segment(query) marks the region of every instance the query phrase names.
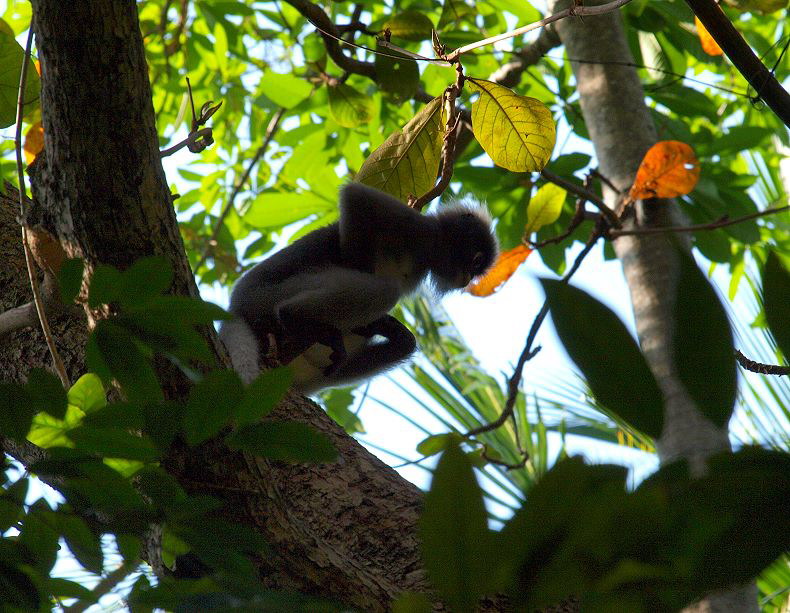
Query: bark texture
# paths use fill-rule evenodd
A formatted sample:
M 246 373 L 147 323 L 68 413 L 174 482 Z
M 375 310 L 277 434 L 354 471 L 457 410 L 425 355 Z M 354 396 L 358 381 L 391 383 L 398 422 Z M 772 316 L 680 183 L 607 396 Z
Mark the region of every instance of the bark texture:
M 62 243 L 69 254 L 84 257 L 88 274 L 100 262 L 123 269 L 142 256 L 161 254 L 170 259 L 177 274 L 172 291 L 197 296 L 197 290 L 185 256 L 158 151 L 154 111 L 134 0 L 37 0 L 33 3 L 37 46 L 42 69 L 42 108 L 47 162 L 36 172 L 34 192 L 45 225 Z M 308 466 L 271 463 L 229 450 L 216 442 L 196 449 L 175 448 L 166 464 L 188 491 L 206 493 L 225 500 L 228 518 L 255 527 L 271 542 L 276 555 L 257 561 L 267 584 L 335 598 L 366 611 L 387 611 L 393 597 L 405 590 L 426 590 L 416 539 L 416 522 L 421 499 L 420 492 L 343 433 L 314 403 L 296 396 L 284 400 L 276 415 L 300 419 L 329 434 L 340 453 L 340 459 L 332 465 Z M 50 363 L 42 342 L 29 332 L 31 350 L 20 354 L 21 338 L 8 339 L 0 365 L 6 378 L 14 378 L 16 370 Z M 163 368 L 158 373 L 169 398 L 183 399 L 188 385 L 176 374 Z M 21 279 L 18 292 L 4 295 L 10 308 L 28 302 Z M 73 376 L 84 371 L 79 350 L 72 363 Z M 221 356 L 224 352 L 212 330 L 205 333 Z M 70 338 L 70 333 L 56 328 L 57 338 Z
M 621 191 L 630 188 L 643 155 L 657 140 L 655 128 L 644 100 L 644 94 L 635 69 L 622 63 L 633 63 L 619 13 L 615 12 L 595 17 L 570 18 L 557 22 L 557 31 L 570 59 L 584 59 L 585 63 L 572 63 L 585 122 L 595 149 L 601 172 Z M 657 444 L 662 463 L 685 457 L 696 472 L 704 471 L 704 460 L 713 453 L 730 449 L 727 429 L 717 427 L 700 413 L 679 379 L 672 356 L 672 319 L 678 263 L 675 249 L 664 235 L 619 237 L 613 245 L 622 264 L 632 299 L 640 345 L 665 397 L 664 430 Z M 744 613 L 757 611 L 756 587 L 750 586 L 721 594 L 712 595 L 690 609 L 699 612 Z M 635 224 L 642 226 L 671 225 L 680 215 L 672 202 L 654 200 L 639 203 Z M 604 195 L 608 205 L 615 206 L 618 194 L 605 185 Z M 553 5 L 552 13 L 567 7 L 567 3 L 562 0 Z

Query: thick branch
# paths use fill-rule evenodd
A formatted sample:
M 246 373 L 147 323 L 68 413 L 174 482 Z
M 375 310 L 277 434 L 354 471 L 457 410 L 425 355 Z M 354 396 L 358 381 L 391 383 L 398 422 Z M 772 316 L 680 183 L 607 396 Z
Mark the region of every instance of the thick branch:
M 754 89 L 758 98 L 762 99 L 783 122 L 790 128 L 790 95 L 760 60 L 716 2 L 712 0 L 685 0 L 733 64 Z

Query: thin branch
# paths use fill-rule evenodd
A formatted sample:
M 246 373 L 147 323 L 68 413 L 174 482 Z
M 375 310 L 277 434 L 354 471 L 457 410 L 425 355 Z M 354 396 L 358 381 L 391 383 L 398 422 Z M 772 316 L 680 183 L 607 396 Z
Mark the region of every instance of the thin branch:
M 70 382 L 63 362 L 55 345 L 41 295 L 38 281 L 33 264 L 33 258 L 30 248 L 27 229 L 23 224 L 22 229 L 22 238 L 27 270 L 33 296 L 33 300 L 41 327 L 47 346 L 52 357 L 54 367 L 65 389 L 70 389 Z M 22 157 L 22 140 L 21 136 L 24 101 L 24 94 L 27 81 L 27 71 L 30 60 L 32 44 L 33 28 L 31 27 L 28 34 L 23 62 L 21 69 L 17 103 L 15 140 L 16 162 L 19 187 L 19 203 L 20 215 L 24 217 L 26 191 Z
M 196 272 L 206 261 L 210 251 L 216 240 L 227 216 L 234 205 L 235 200 L 248 179 L 254 166 L 258 163 L 270 144 L 279 126 L 279 124 L 286 111 L 284 108 L 279 108 L 272 117 L 268 125 L 263 142 L 257 150 L 255 154 L 247 166 L 242 176 L 236 184 L 233 190 L 215 223 L 212 233 L 200 258 L 195 267 Z
M 528 32 L 545 26 L 549 24 L 569 16 L 583 16 L 604 14 L 619 9 L 631 0 L 615 0 L 599 6 L 579 6 L 575 4 L 568 8 L 536 22 L 508 32 L 463 46 L 448 55 L 447 60 L 451 62 L 463 54 L 478 48 L 519 36 Z
M 785 366 L 768 364 L 757 362 L 746 357 L 740 351 L 736 349 L 735 354 L 736 359 L 741 366 L 745 369 L 759 374 L 781 376 L 786 375 L 790 375 L 790 366 Z
M 183 148 L 195 144 L 205 137 L 211 137 L 213 131 L 211 127 L 207 127 L 190 133 L 187 138 L 167 149 L 160 151 L 160 159 L 171 155 Z
M 790 127 L 790 95 L 761 61 L 714 0 L 686 0 L 686 2 L 733 64 L 756 92 L 756 98 L 763 100 L 786 126 Z
M 112 590 L 130 574 L 136 570 L 137 566 L 136 564 L 123 563 L 117 568 L 101 580 L 91 591 L 92 595 L 98 600 Z M 84 600 L 84 599 L 71 606 L 63 609 L 64 613 L 81 613 L 96 603 Z
M 23 328 L 35 326 L 38 320 L 35 305 L 32 301 L 21 306 L 9 309 L 0 314 L 0 340 L 6 335 Z
M 577 185 L 545 169 L 541 171 L 541 176 L 548 181 L 557 185 L 578 196 L 583 198 L 598 208 L 611 227 L 620 228 L 622 224 L 612 209 L 610 209 L 600 197 L 593 192 Z
M 502 426 L 513 414 L 521 380 L 523 369 L 527 361 L 531 360 L 540 350 L 540 346 L 533 349 L 533 345 L 537 334 L 549 311 L 548 301 L 545 300 L 539 312 L 536 316 L 529 331 L 526 342 L 512 375 L 508 381 L 508 396 L 503 410 L 499 417 L 492 422 L 468 431 L 465 436 L 468 438 L 492 431 Z M 593 231 L 584 248 L 575 259 L 573 264 L 561 281 L 567 284 L 603 233 L 603 221 Z
M 613 239 L 621 236 L 632 235 L 641 235 L 671 232 L 691 232 L 712 230 L 740 223 L 757 218 L 782 212 L 790 209 L 790 205 L 768 209 L 730 220 L 728 216 L 725 216 L 716 221 L 702 224 L 687 226 L 654 227 L 646 228 L 639 228 L 627 230 L 618 229 L 609 231 L 606 236 Z

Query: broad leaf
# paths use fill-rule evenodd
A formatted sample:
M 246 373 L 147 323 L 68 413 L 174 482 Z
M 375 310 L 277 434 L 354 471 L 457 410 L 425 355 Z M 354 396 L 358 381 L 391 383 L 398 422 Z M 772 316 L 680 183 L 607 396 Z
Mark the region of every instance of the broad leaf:
M 300 463 L 309 462 L 319 463 L 332 462 L 337 458 L 337 452 L 329 438 L 306 424 L 292 421 L 274 421 L 244 427 L 228 439 L 228 445 L 232 448 L 241 450 L 270 459 Z
M 442 116 L 441 99 L 436 97 L 422 109 L 402 129 L 390 135 L 366 160 L 356 175 L 355 180 L 390 194 L 406 203 L 410 195 L 420 196 L 432 188 L 437 179 L 443 140 L 444 121 Z
M 783 354 L 786 362 L 790 364 L 790 273 L 776 252 L 770 251 L 763 273 L 763 300 L 767 323 Z
M 542 170 L 549 161 L 556 139 L 556 129 L 550 110 L 537 99 L 518 95 L 506 87 L 485 80 L 466 78 L 472 92 L 477 92 L 481 95 L 472 105 L 472 121 L 474 135 L 485 151 L 497 165 L 515 172 L 532 172 Z
M 309 96 L 314 88 L 305 80 L 297 77 L 291 74 L 279 74 L 271 72 L 267 72 L 260 81 L 259 87 L 261 92 L 274 103 L 283 108 L 292 108 Z
M 328 86 L 329 109 L 336 122 L 344 128 L 353 128 L 366 123 L 370 121 L 373 111 L 373 106 L 371 98 L 359 92 L 345 83 Z
M 551 183 L 546 183 L 538 189 L 534 196 L 530 200 L 527 209 L 528 222 L 524 233 L 528 236 L 537 231 L 544 226 L 555 222 L 560 216 L 567 192 L 562 188 Z
M 469 460 L 456 444 L 449 445 L 441 457 L 434 472 L 430 490 L 425 497 L 423 510 L 418 527 L 423 557 L 431 582 L 452 611 L 459 613 L 476 610 L 478 601 L 490 588 L 490 557 L 493 553 L 492 546 L 492 536 L 488 528 L 486 514 L 481 491 Z
M 636 343 L 620 320 L 610 309 L 581 290 L 554 280 L 542 279 L 555 327 L 562 342 L 572 359 L 584 375 L 596 399 L 604 406 L 633 427 L 653 437 L 660 437 L 663 425 L 663 398 L 657 383 Z
M 216 370 L 208 373 L 205 378 L 192 388 L 184 413 L 184 425 L 187 441 L 190 445 L 195 445 L 217 434 L 229 421 L 234 414 L 242 399 L 244 393 L 241 381 L 237 374 L 230 370 Z
M 732 334 L 726 312 L 715 290 L 696 265 L 692 256 L 684 251 L 678 250 L 679 264 L 676 298 L 674 302 L 674 326 L 673 331 L 675 361 L 679 377 L 701 412 L 716 425 L 723 426 L 727 424 L 732 413 L 737 389 L 737 373 Z
M 383 25 L 383 29 L 388 29 L 392 37 L 418 42 L 422 40 L 430 39 L 433 26 L 432 22 L 423 12 L 415 10 L 408 10 L 397 14 L 386 21 Z
M 21 69 L 24 58 L 24 50 L 15 39 L 13 35 L 4 29 L 0 29 L 0 129 L 8 127 L 15 122 Z M 24 101 L 24 115 L 26 116 L 39 105 L 40 79 L 32 61 L 28 60 Z
M 292 382 L 292 370 L 286 367 L 280 367 L 263 372 L 245 388 L 243 398 L 235 410 L 235 420 L 238 425 L 244 425 L 254 423 L 269 414 L 284 396 Z
M 694 19 L 701 45 L 704 51 L 709 55 L 714 56 L 718 56 L 723 54 L 723 51 L 715 40 L 704 26 L 697 16 L 695 15 Z
M 408 100 L 414 95 L 419 85 L 419 71 L 416 61 L 399 54 L 394 50 L 377 45 L 378 54 L 374 57 L 378 84 L 382 90 L 392 95 L 398 100 Z
M 494 265 L 485 275 L 468 286 L 467 291 L 474 296 L 483 297 L 489 296 L 496 292 L 515 272 L 520 265 L 526 260 L 533 250 L 523 245 L 520 245 L 512 249 L 500 253 Z
M 699 178 L 700 170 L 699 163 L 692 148 L 688 145 L 679 141 L 660 141 L 649 149 L 642 160 L 629 196 L 633 200 L 649 198 L 672 198 L 689 193 L 695 186 Z

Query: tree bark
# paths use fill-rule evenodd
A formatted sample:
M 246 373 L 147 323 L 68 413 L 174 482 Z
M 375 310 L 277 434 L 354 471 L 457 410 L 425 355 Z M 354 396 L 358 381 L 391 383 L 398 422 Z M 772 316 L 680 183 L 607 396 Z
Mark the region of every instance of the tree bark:
M 658 139 L 636 70 L 627 63 L 633 64 L 619 13 L 613 12 L 601 16 L 565 19 L 555 25 L 572 63 L 584 119 L 594 146 L 601 173 L 619 190 L 627 190 L 632 184 L 638 167 L 645 153 Z M 623 236 L 615 241 L 614 248 L 621 261 L 632 299 L 640 345 L 664 395 L 665 403 L 664 428 L 660 439 L 656 441 L 662 463 L 685 457 L 697 475 L 703 471 L 705 459 L 716 452 L 730 449 L 727 429 L 717 427 L 700 413 L 678 377 L 672 354 L 672 314 L 678 265 L 675 247 L 661 234 L 643 236 Z M 688 610 L 702 612 L 752 613 L 757 611 L 756 588 L 752 585 L 708 597 Z M 638 202 L 635 224 L 642 226 L 674 225 L 680 214 L 673 202 L 654 200 Z M 604 185 L 604 199 L 613 208 L 617 203 L 618 193 Z M 568 4 L 561 0 L 552 6 L 551 13 L 566 8 Z M 584 63 L 572 62 L 583 58 Z
M 134 0 L 33 0 L 36 39 L 42 70 L 42 109 L 47 160 L 34 176 L 34 195 L 48 230 L 60 240 L 69 255 L 84 257 L 88 276 L 100 262 L 124 269 L 138 258 L 161 253 L 172 263 L 176 274 L 172 292 L 195 296 L 198 292 L 186 259 L 157 146 L 157 130 Z M 302 397 L 288 396 L 275 415 L 305 421 L 329 435 L 339 452 L 339 460 L 332 464 L 309 466 L 270 462 L 229 450 L 216 441 L 194 449 L 175 447 L 165 465 L 189 492 L 208 494 L 224 500 L 227 518 L 253 526 L 265 536 L 275 553 L 257 561 L 265 584 L 337 599 L 366 611 L 388 611 L 392 599 L 404 590 L 427 590 L 415 533 L 421 492 L 351 439 L 313 403 Z M 3 378 L 22 378 L 24 370 L 50 363 L 43 344 L 33 333 L 12 337 L 0 355 Z M 174 372 L 161 368 L 158 374 L 169 399 L 183 399 L 189 386 Z M 4 306 L 12 308 L 29 300 L 20 277 L 19 287 Z M 85 371 L 80 351 L 67 357 L 73 377 Z M 212 329 L 205 332 L 220 357 L 225 354 Z M 54 328 L 58 339 L 71 338 L 71 329 Z M 84 327 L 74 334 L 84 343 Z

